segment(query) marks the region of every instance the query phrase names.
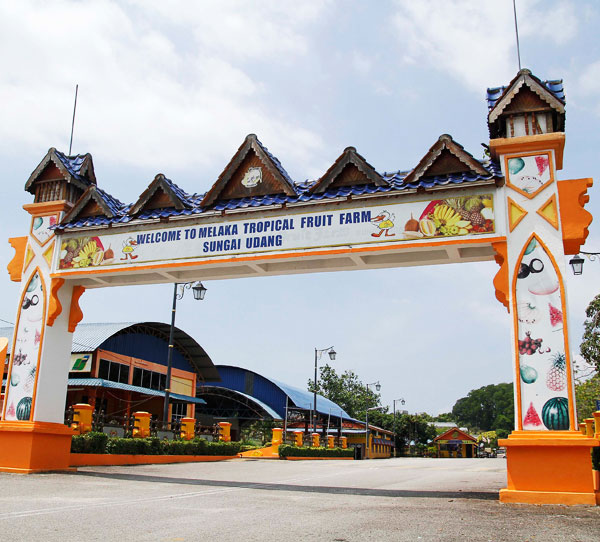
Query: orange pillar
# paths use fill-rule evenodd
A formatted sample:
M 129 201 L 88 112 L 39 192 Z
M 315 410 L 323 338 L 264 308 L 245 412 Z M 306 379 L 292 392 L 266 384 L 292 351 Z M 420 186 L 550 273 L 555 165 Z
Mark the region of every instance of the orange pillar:
M 134 422 L 133 437 L 136 438 L 145 438 L 150 436 L 150 422 L 151 414 L 148 412 L 139 411 L 134 413 L 135 423 Z
M 92 429 L 92 420 L 93 406 L 86 404 L 77 404 L 73 406 L 73 422 L 70 426 L 76 434 L 84 434 L 90 432 Z
M 231 427 L 231 423 L 227 422 L 219 422 L 218 426 L 219 425 L 221 429 L 220 438 L 221 441 L 226 442 L 230 442 L 231 440 L 230 431 Z
M 182 439 L 187 440 L 192 440 L 195 435 L 195 418 L 187 417 L 181 418 L 181 431 L 180 435 Z

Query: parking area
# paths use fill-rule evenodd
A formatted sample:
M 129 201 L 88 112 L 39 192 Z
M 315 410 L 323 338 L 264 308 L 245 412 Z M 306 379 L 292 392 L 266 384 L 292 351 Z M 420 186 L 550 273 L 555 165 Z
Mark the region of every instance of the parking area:
M 75 473 L 57 473 L 37 475 L 0 474 L 0 540 L 62 540 L 144 540 L 174 541 L 213 540 L 317 540 L 321 541 L 390 540 L 557 541 L 578 541 L 597 540 L 600 529 L 600 507 L 505 505 L 497 501 L 498 490 L 506 484 L 505 459 L 441 459 L 399 458 L 367 461 L 292 461 L 240 459 L 217 463 L 81 468 Z

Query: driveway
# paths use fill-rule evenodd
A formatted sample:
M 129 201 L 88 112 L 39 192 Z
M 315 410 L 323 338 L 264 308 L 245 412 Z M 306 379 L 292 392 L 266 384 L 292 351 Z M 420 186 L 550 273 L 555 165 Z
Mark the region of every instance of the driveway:
M 506 505 L 498 502 L 498 490 L 506 484 L 505 459 L 440 459 L 398 458 L 366 461 L 294 461 L 239 459 L 223 462 L 141 466 L 80 468 L 78 472 L 34 475 L 0 474 L 0 540 L 86 541 L 91 540 L 203 541 L 306 540 L 331 541 L 429 541 L 598 541 L 600 534 L 600 507 Z

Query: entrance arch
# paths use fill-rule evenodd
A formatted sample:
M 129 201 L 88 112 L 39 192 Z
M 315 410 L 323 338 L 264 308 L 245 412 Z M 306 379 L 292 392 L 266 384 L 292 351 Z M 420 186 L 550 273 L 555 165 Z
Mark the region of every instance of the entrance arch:
M 564 255 L 578 253 L 592 216 L 584 210 L 591 179 L 557 180 L 563 162 L 565 101 L 561 83 L 543 81 L 522 69 L 506 88 L 488 90 L 490 143 L 488 159 L 477 160 L 446 133 L 440 137 L 412 170 L 380 173 L 352 147 L 348 147 L 318 180 L 294 183 L 278 159 L 251 133 L 206 194 L 189 194 L 160 173 L 133 204 L 124 204 L 97 186 L 91 155 L 66 156 L 52 147 L 24 186 L 36 199 L 24 208 L 33 216 L 29 236 L 10 240 L 17 253 L 8 268 L 12 279 L 23 283 L 21 313 L 27 312 L 41 293 L 48 302 L 40 307 L 39 326 L 16 326 L 13 352 L 0 430 L 1 438 L 27 448 L 33 457 L 43 441 L 53 440 L 62 451 L 50 462 L 42 458 L 23 462 L 8 451 L 0 459 L 0 468 L 30 470 L 61 467 L 68 435 L 59 427 L 66 386 L 66 368 L 72 333 L 83 316 L 78 302 L 85 289 L 127 285 L 496 260 L 499 268 L 493 280 L 497 299 L 510 311 L 513 323 L 517 429 L 508 440 L 509 485 L 500 498 L 522 502 L 594 501 L 588 449 L 598 443 L 577 433 L 564 284 Z M 554 467 L 567 462 L 580 465 L 570 482 L 546 481 Z M 30 392 L 20 377 L 13 386 L 11 377 L 21 372 L 26 356 L 35 384 Z M 539 378 L 523 378 L 524 358 L 535 353 Z M 553 348 L 543 347 L 533 332 L 546 333 L 561 325 L 562 334 L 553 336 Z M 37 275 L 44 286 L 38 295 L 29 290 Z M 560 383 L 548 388 L 550 371 Z M 30 410 L 18 406 L 25 398 L 30 401 Z M 550 358 L 550 351 L 563 354 L 561 360 Z M 540 242 L 529 251 L 533 237 Z

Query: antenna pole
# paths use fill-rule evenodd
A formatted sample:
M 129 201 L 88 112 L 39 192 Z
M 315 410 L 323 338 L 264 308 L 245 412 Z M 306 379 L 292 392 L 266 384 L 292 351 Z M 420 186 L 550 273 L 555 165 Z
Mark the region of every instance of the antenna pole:
M 517 46 L 518 63 L 519 67 L 519 72 L 521 69 L 521 63 L 520 50 L 519 37 L 517 20 L 516 1 L 517 0 L 513 0 L 514 19 L 515 25 L 516 40 Z
M 75 94 L 74 105 L 71 131 L 69 149 L 69 156 L 71 155 L 73 136 L 75 118 L 77 101 L 78 89 L 78 84 L 76 84 Z

